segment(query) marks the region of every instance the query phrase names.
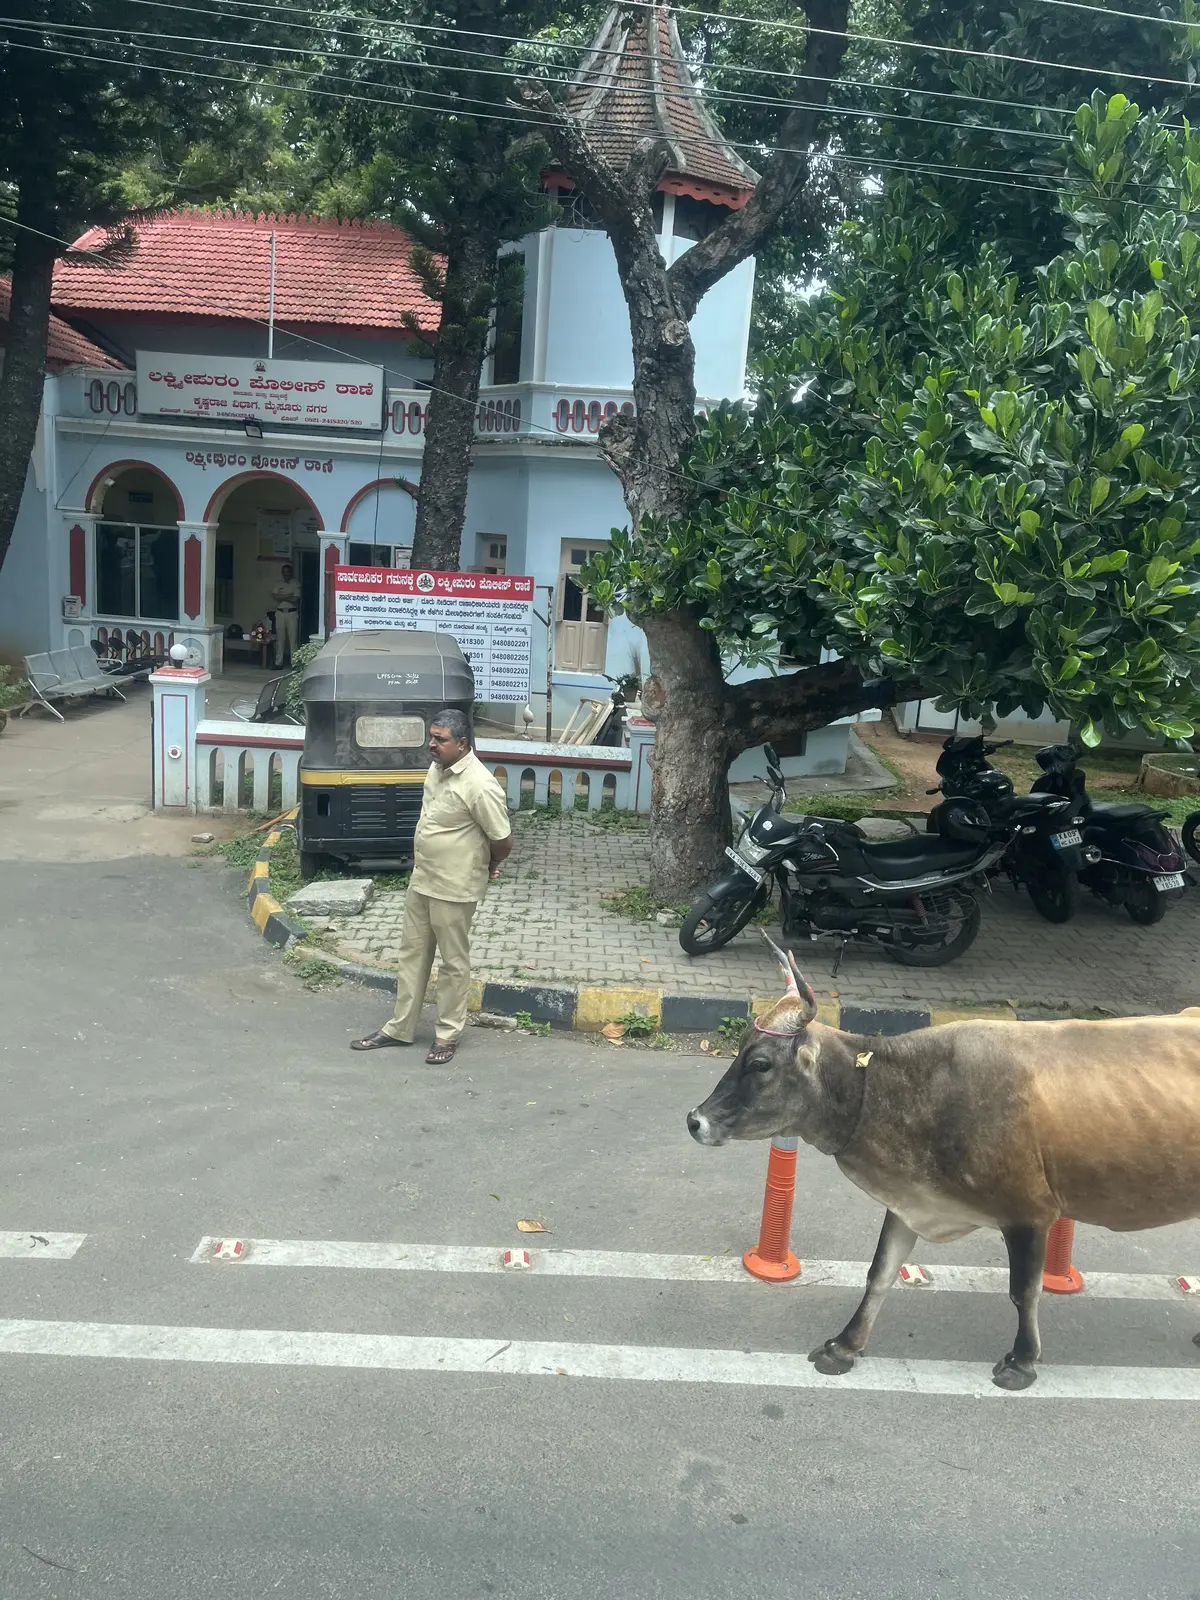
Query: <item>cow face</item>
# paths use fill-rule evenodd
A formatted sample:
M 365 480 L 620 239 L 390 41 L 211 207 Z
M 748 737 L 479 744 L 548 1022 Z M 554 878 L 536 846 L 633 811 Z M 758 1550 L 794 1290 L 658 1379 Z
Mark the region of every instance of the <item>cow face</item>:
M 739 1054 L 707 1100 L 687 1116 L 687 1124 L 692 1137 L 704 1144 L 718 1145 L 729 1139 L 758 1139 L 777 1134 L 803 1134 L 803 1128 L 793 1126 L 812 1099 L 816 1083 L 817 1047 L 806 1033 L 816 1014 L 816 1000 L 789 952 L 785 954 L 764 935 L 780 962 L 788 987 L 782 999 L 764 1016 L 755 1021 Z
M 707 1099 L 687 1116 L 687 1126 L 693 1138 L 705 1145 L 719 1145 L 730 1139 L 763 1139 L 777 1134 L 805 1136 L 805 1108 L 812 1102 L 816 1085 L 817 1045 L 804 1031 L 797 1034 L 766 1033 L 755 1025 L 737 1057 Z

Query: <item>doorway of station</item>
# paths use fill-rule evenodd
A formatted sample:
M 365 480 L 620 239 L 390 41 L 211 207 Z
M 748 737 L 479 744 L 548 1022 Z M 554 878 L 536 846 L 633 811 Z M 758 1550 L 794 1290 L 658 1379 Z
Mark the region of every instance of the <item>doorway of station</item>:
M 293 637 L 297 648 L 319 632 L 320 618 L 319 516 L 302 490 L 284 478 L 250 478 L 233 489 L 218 512 L 214 554 L 214 622 L 223 628 L 225 658 L 273 670 L 289 664 Z M 295 611 L 294 628 L 281 614 Z

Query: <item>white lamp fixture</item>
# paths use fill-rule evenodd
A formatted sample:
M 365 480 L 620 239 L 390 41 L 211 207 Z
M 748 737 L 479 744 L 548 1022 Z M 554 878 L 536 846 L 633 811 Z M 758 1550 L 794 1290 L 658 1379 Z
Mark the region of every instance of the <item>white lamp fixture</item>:
M 527 741 L 532 738 L 531 729 L 533 723 L 535 719 L 535 715 L 530 705 L 526 704 L 521 713 L 525 728 L 524 737 Z
M 189 653 L 187 647 L 178 642 L 170 647 L 169 654 L 171 661 L 176 668 L 182 668 L 187 661 Z
M 255 418 L 253 419 L 247 419 L 244 424 L 245 435 L 249 438 L 262 440 L 263 436 L 263 428 L 261 422 Z

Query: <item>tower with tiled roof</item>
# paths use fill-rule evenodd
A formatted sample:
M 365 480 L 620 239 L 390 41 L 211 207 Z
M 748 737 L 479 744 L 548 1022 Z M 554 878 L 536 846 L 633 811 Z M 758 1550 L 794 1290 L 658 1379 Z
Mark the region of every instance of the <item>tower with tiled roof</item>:
M 664 5 L 613 5 L 582 61 L 568 92 L 567 107 L 585 129 L 591 146 L 619 172 L 640 142 L 648 138 L 664 140 L 670 153 L 653 202 L 660 248 L 670 262 L 750 199 L 758 176 L 719 128 L 692 76 L 672 13 Z M 611 247 L 585 200 L 564 172 L 551 168 L 544 184 L 558 195 L 561 211 L 558 226 L 524 240 L 527 284 L 521 342 L 520 378 L 550 384 L 625 388 L 632 382 L 632 359 L 626 311 Z M 754 272 L 753 261 L 745 261 L 707 294 L 692 322 L 698 395 L 703 402 L 742 394 Z M 516 377 L 515 360 L 504 375 Z

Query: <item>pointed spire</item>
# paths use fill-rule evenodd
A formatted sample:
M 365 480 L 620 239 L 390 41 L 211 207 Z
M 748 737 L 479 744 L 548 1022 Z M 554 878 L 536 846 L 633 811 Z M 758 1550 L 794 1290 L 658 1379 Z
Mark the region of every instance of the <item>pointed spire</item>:
M 588 132 L 592 146 L 619 170 L 623 168 L 640 138 L 663 136 L 672 148 L 672 159 L 659 188 L 734 207 L 745 204 L 757 181 L 757 174 L 732 148 L 707 109 L 685 59 L 675 20 L 665 5 L 613 5 L 581 65 L 568 94 L 567 107 Z

